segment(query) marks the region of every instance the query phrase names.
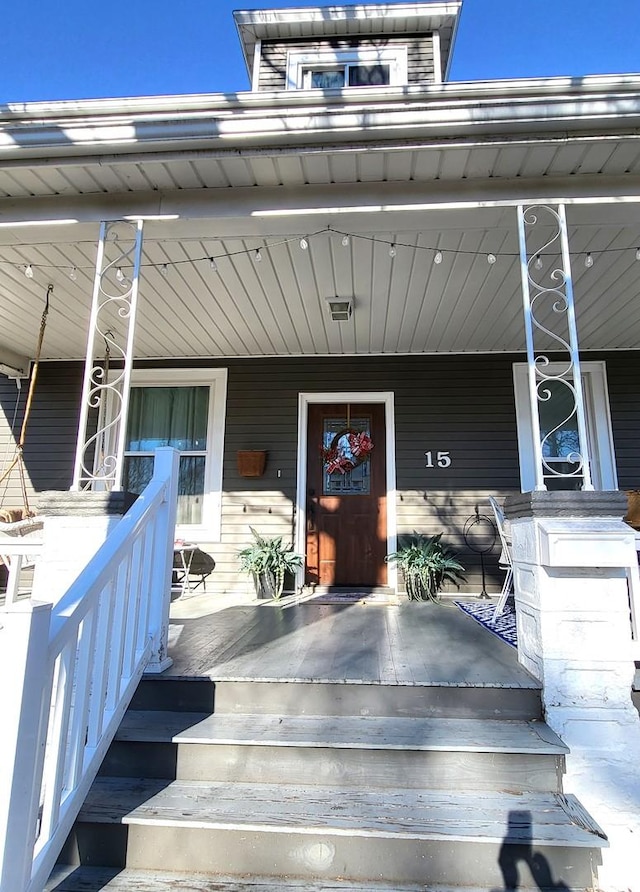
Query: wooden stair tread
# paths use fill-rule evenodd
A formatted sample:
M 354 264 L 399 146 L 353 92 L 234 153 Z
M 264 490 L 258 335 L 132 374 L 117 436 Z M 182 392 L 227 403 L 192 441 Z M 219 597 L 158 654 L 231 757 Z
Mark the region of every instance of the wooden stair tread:
M 105 868 L 58 866 L 54 871 L 45 888 L 45 892 L 133 892 L 165 892 L 170 889 L 176 892 L 425 892 L 425 884 L 397 884 L 325 879 L 311 880 L 271 877 L 246 876 L 242 877 L 203 875 L 129 869 L 117 870 Z M 486 892 L 486 889 L 466 887 L 464 892 Z M 452 892 L 431 885 L 428 892 Z
M 369 716 L 280 716 L 265 714 L 214 714 L 150 711 L 128 711 L 117 734 L 119 741 L 254 745 L 400 750 L 556 754 L 566 754 L 568 749 L 549 727 L 541 721 L 441 718 L 412 718 Z
M 526 810 L 531 816 L 523 841 L 554 846 L 598 847 L 606 844 L 602 832 L 573 797 L 550 793 L 514 793 L 387 790 L 383 793 L 355 788 L 183 781 L 173 782 L 118 778 L 99 778 L 93 786 L 79 815 L 80 822 L 146 824 L 162 826 L 235 829 L 290 833 L 360 836 L 394 839 L 504 841 L 507 817 L 510 812 Z

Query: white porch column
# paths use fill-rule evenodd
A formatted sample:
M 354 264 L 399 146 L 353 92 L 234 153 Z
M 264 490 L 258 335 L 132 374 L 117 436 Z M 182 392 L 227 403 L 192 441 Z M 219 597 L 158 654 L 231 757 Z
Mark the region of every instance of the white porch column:
M 636 851 L 640 832 L 640 720 L 630 698 L 634 672 L 629 599 L 626 568 L 636 565 L 634 531 L 621 521 L 626 509 L 626 495 L 618 492 L 533 492 L 508 497 L 504 510 L 511 523 L 519 660 L 541 682 L 545 719 L 570 747 L 564 789 L 576 794 L 609 836 L 611 848 L 605 851 L 599 877 L 602 889 L 640 889 L 640 859 Z
M 72 489 L 117 490 L 121 487 L 137 306 L 142 239 L 142 219 L 136 222 L 116 221 L 101 224 L 89 327 L 74 474 Z M 90 417 L 91 412 L 98 410 L 98 428 L 96 432 Z M 108 363 L 114 375 L 108 381 Z
M 517 209 L 522 289 L 536 477 L 535 490 L 546 490 L 546 479 L 557 477 L 577 478 L 584 490 L 593 490 L 580 365 L 569 246 L 564 204 L 556 207 L 537 205 L 525 207 L 521 205 Z M 540 405 L 558 406 L 566 406 L 543 430 L 540 415 Z M 551 351 L 560 353 L 560 370 L 551 373 L 548 355 Z M 554 402 L 554 390 L 558 396 Z

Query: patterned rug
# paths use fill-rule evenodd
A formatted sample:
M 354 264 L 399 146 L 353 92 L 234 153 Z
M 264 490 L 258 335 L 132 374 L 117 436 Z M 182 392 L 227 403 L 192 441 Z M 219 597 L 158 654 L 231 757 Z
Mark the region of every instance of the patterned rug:
M 456 605 L 464 612 L 470 616 L 488 630 L 513 647 L 517 647 L 517 636 L 515 611 L 512 605 L 507 604 L 502 613 L 493 623 L 493 615 L 496 603 L 486 600 L 469 602 L 455 601 Z

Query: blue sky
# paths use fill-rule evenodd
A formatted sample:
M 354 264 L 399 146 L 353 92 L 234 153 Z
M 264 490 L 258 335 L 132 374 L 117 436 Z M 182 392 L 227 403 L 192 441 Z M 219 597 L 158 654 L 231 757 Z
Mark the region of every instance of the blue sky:
M 5 4 L 0 42 L 0 103 L 28 101 L 179 93 L 234 92 L 249 89 L 232 16 L 233 8 L 264 8 L 312 5 L 294 1 L 255 0 L 243 7 L 238 0 L 183 0 L 179 3 L 162 0 L 130 0 L 126 3 L 93 3 L 86 0 L 16 0 Z M 640 71 L 640 29 L 638 25 L 638 0 L 608 0 L 605 5 L 585 0 L 465 0 L 451 75 L 454 81 L 526 76 L 580 75 Z M 320 0 L 315 5 L 334 5 Z

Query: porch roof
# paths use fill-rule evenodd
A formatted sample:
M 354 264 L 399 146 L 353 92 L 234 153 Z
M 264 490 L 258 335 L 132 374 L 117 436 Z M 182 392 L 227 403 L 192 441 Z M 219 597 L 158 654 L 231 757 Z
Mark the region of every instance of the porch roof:
M 567 201 L 580 341 L 583 349 L 637 348 L 640 343 L 640 266 L 634 255 L 640 243 L 637 203 L 640 199 L 640 76 L 477 83 L 367 92 L 366 102 L 351 89 L 312 105 L 310 94 L 247 94 L 235 97 L 167 97 L 26 105 L 3 110 L 0 126 L 0 346 L 32 357 L 47 282 L 55 286 L 43 357 L 68 360 L 84 357 L 99 220 L 146 216 L 136 356 L 143 358 L 519 351 L 524 349 L 515 203 Z M 352 297 L 356 309 L 349 322 L 332 323 L 326 311 L 326 297 Z M 251 253 L 260 246 L 265 261 L 258 267 Z M 587 251 L 594 257 L 592 269 L 583 268 Z M 34 279 L 24 277 L 25 265 L 32 264 Z M 309 250 L 299 249 L 300 237 L 308 237 Z M 434 264 L 436 250 L 442 251 L 443 263 Z

